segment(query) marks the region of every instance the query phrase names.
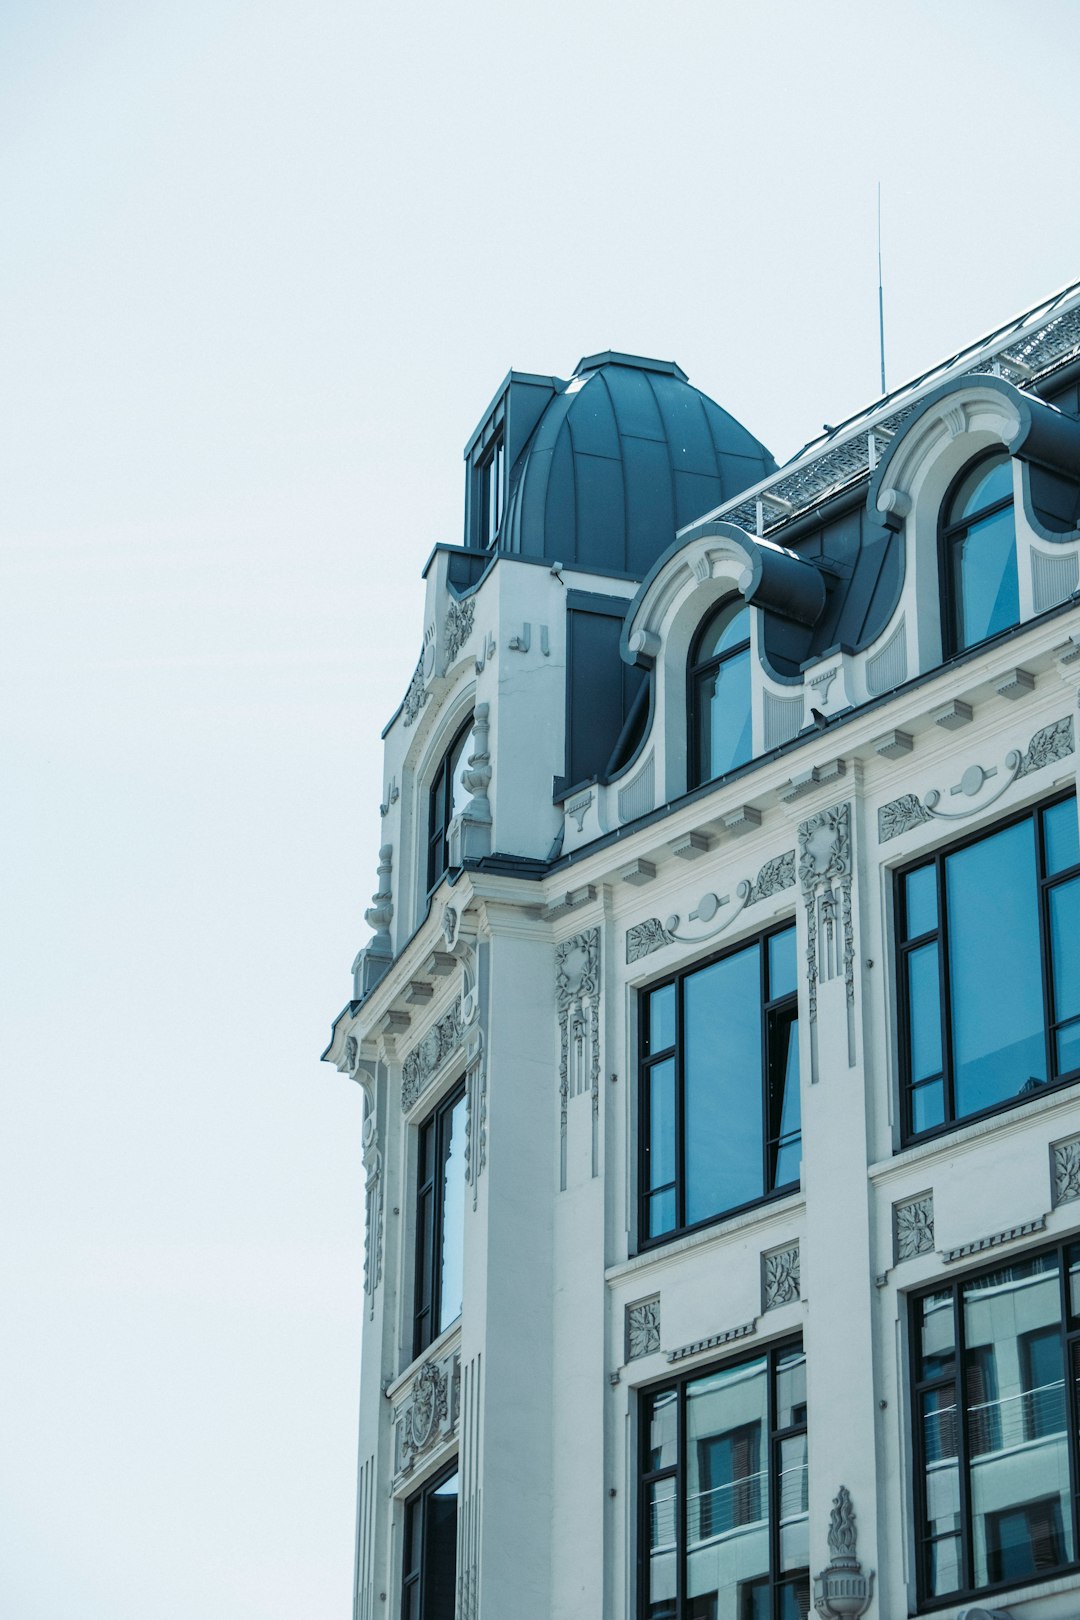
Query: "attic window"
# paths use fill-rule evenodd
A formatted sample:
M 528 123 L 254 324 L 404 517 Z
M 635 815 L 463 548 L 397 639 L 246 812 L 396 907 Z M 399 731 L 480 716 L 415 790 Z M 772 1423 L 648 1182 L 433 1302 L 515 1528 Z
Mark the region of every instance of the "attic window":
M 479 517 L 479 539 L 481 546 L 490 547 L 496 540 L 502 519 L 505 493 L 505 442 L 501 431 L 476 467 L 476 506 Z

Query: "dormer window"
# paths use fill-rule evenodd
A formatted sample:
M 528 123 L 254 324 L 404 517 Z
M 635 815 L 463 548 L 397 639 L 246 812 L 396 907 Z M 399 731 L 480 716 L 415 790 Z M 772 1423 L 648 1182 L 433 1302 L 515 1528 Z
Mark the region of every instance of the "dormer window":
M 480 545 L 490 547 L 495 543 L 502 520 L 505 492 L 505 440 L 501 431 L 476 467 L 476 502 L 479 515 Z
M 948 657 L 977 644 L 1020 622 L 1011 456 L 1006 453 L 996 453 L 969 466 L 961 474 L 944 506 L 941 536 L 943 621 L 943 652 Z
M 439 765 L 429 793 L 427 890 L 429 894 L 435 889 L 449 868 L 447 833 L 451 822 L 464 806 L 467 797 L 460 778 L 473 721 L 471 715 L 455 736 Z
M 689 740 L 689 787 L 697 786 L 721 776 L 749 760 L 752 752 L 750 655 L 750 608 L 737 596 L 722 603 L 703 624 L 692 646 L 688 669 Z

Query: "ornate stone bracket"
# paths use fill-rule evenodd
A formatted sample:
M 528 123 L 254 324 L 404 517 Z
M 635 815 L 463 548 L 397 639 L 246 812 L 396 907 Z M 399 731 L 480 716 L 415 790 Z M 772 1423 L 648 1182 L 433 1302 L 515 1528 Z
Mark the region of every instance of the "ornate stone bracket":
M 807 919 L 807 972 L 809 995 L 811 1078 L 815 1084 L 819 1077 L 818 1046 L 818 986 L 843 976 L 845 991 L 848 1066 L 855 1062 L 854 989 L 854 938 L 852 904 L 852 849 L 850 804 L 845 803 L 825 809 L 798 826 L 799 874 Z
M 878 808 L 878 841 L 886 842 L 932 820 L 961 820 L 988 807 L 1003 795 L 1014 782 L 1052 762 L 1067 757 L 1074 752 L 1074 722 L 1071 714 L 1036 732 L 1025 750 L 1012 749 L 1005 755 L 1002 774 L 997 766 L 970 765 L 948 791 L 950 798 L 962 798 L 970 802 L 951 809 L 943 807 L 943 794 L 932 788 L 921 800 L 914 794 L 906 794 Z M 986 782 L 1001 776 L 989 795 L 981 792 Z
M 873 1571 L 865 1576 L 856 1555 L 857 1534 L 855 1516 L 850 1493 L 842 1484 L 832 1505 L 828 1543 L 831 1555 L 829 1565 L 814 1579 L 814 1603 L 819 1615 L 825 1620 L 857 1620 L 868 1610 L 873 1590 Z
M 353 1000 L 362 1000 L 381 980 L 392 962 L 393 954 L 390 927 L 393 918 L 392 873 L 393 845 L 385 844 L 379 849 L 378 886 L 373 898 L 373 905 L 364 912 L 365 921 L 375 932 L 373 939 L 357 955 L 353 963 Z
M 418 1460 L 451 1441 L 457 1431 L 460 1405 L 460 1356 L 455 1349 L 437 1360 L 432 1359 L 423 1363 L 413 1379 L 406 1397 L 394 1410 L 393 1418 L 397 1432 L 397 1476 L 399 1480 L 410 1473 Z
M 687 920 L 706 923 L 706 930 L 691 934 L 680 933 L 681 919 L 677 913 L 662 921 L 658 918 L 648 918 L 626 930 L 626 959 L 629 964 L 673 942 L 697 943 L 706 941 L 727 929 L 746 907 L 794 885 L 795 879 L 795 851 L 790 851 L 765 863 L 753 881 L 741 880 L 735 890 L 737 905 L 712 927 L 708 926 L 721 909 L 729 904 L 730 897 L 707 893 L 700 899 L 695 910 L 689 913 Z
M 556 1001 L 560 1030 L 560 1190 L 565 1190 L 567 1183 L 567 1138 L 569 1097 L 590 1090 L 592 1109 L 592 1177 L 599 1171 L 599 1070 L 600 932 L 594 927 L 560 943 L 556 950 Z

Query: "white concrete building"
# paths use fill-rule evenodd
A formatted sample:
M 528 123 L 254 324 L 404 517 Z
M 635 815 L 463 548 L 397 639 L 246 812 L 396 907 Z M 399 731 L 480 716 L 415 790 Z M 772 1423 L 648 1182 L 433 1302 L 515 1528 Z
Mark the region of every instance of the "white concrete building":
M 382 847 L 368 943 L 325 1056 L 364 1087 L 367 1229 L 356 1571 L 357 1620 L 790 1620 L 807 1615 L 1002 1614 L 1046 1620 L 1080 1616 L 1080 846 L 1076 801 L 1080 617 L 1080 288 L 1073 288 L 811 444 L 784 468 L 671 365 L 607 353 L 581 362 L 571 381 L 510 374 L 467 449 L 466 545 L 437 547 L 427 567 L 420 661 L 386 733 Z

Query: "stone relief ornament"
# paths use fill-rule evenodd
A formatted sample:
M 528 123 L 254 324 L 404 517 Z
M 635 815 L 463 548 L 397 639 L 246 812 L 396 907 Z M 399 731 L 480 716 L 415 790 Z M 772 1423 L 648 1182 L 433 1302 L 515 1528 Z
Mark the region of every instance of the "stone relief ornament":
M 398 1439 L 398 1476 L 410 1472 L 419 1458 L 453 1437 L 458 1421 L 460 1394 L 459 1355 L 452 1351 L 448 1356 L 423 1363 L 412 1382 L 408 1396 L 395 1411 Z
M 656 1295 L 648 1299 L 627 1306 L 625 1314 L 625 1358 L 627 1362 L 655 1352 L 660 1349 L 660 1296 Z
M 374 1319 L 375 1292 L 381 1280 L 382 1265 L 383 1221 L 382 1159 L 373 1115 L 369 1112 L 364 1121 L 362 1135 L 366 1214 L 363 1283 L 369 1302 L 369 1318 Z
M 626 960 L 629 964 L 673 942 L 697 943 L 706 941 L 728 928 L 746 907 L 795 885 L 795 851 L 789 851 L 764 863 L 753 882 L 746 879 L 739 882 L 735 889 L 736 903 L 730 911 L 725 911 L 713 927 L 713 921 L 730 902 L 730 896 L 720 896 L 710 892 L 702 896 L 694 910 L 688 914 L 687 921 L 706 924 L 705 928 L 691 934 L 679 933 L 682 920 L 678 913 L 662 921 L 654 916 L 628 928 L 626 936 Z
M 913 1258 L 921 1253 L 932 1252 L 934 1248 L 934 1212 L 932 1191 L 894 1205 L 894 1255 L 896 1263 Z
M 347 1071 L 351 1073 L 356 1069 L 359 1059 L 359 1043 L 355 1036 L 351 1035 L 346 1039 L 345 1046 L 344 1060 Z
M 762 1286 L 763 1312 L 800 1299 L 800 1247 L 797 1241 L 781 1248 L 762 1255 Z
M 449 1010 L 427 1033 L 416 1048 L 408 1056 L 403 1064 L 401 1102 L 403 1113 L 411 1109 L 449 1056 L 462 1042 L 463 1025 L 460 1001 L 456 998 Z
M 403 726 L 408 727 L 414 723 L 428 699 L 429 694 L 426 688 L 424 667 L 426 654 L 422 652 L 412 676 L 403 701 Z
M 943 808 L 943 794 L 936 788 L 927 792 L 921 801 L 915 794 L 906 794 L 880 807 L 878 813 L 879 842 L 885 842 L 933 819 L 959 820 L 986 808 L 1003 795 L 1014 782 L 1031 773 L 1074 753 L 1074 719 L 1069 715 L 1038 731 L 1031 739 L 1025 752 L 1012 748 L 1005 756 L 1002 768 L 972 764 L 966 768 L 959 781 L 948 789 L 949 797 L 979 803 L 960 804 L 956 809 Z M 989 794 L 981 792 L 986 783 L 995 778 L 1001 778 Z
M 854 1509 L 849 1491 L 842 1484 L 831 1508 L 828 1541 L 831 1556 L 829 1565 L 814 1579 L 814 1604 L 822 1620 L 858 1620 L 866 1611 L 872 1598 L 873 1572 L 865 1576 L 856 1555 L 857 1534 Z
M 598 1175 L 600 939 L 599 928 L 594 927 L 560 943 L 556 950 L 556 1001 L 560 1030 L 560 1190 L 565 1190 L 567 1183 L 567 1131 L 569 1098 L 590 1089 L 592 1102 L 592 1176 Z
M 807 971 L 809 999 L 811 1079 L 818 1080 L 817 1023 L 819 986 L 843 975 L 846 1001 L 848 1065 L 854 1065 L 854 941 L 852 907 L 852 855 L 850 803 L 845 803 L 825 809 L 799 825 L 799 875 L 807 916 Z
M 472 632 L 474 619 L 475 599 L 470 597 L 464 600 L 451 599 L 444 622 L 445 651 L 444 662 L 444 673 L 452 664 Z
M 1080 1137 L 1073 1138 L 1052 1144 L 1051 1151 L 1053 1182 L 1053 1205 L 1080 1199 Z

